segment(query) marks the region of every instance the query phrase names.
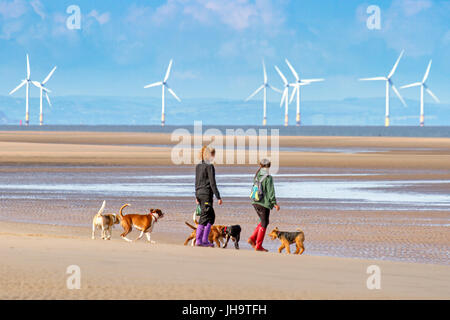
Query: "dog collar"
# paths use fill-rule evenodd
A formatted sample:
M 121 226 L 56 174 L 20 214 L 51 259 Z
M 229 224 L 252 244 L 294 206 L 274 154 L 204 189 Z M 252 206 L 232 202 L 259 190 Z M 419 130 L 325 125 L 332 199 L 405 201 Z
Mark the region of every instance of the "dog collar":
M 155 222 L 157 222 L 158 218 L 151 212 L 150 213 L 152 216 L 153 217 L 155 218 Z

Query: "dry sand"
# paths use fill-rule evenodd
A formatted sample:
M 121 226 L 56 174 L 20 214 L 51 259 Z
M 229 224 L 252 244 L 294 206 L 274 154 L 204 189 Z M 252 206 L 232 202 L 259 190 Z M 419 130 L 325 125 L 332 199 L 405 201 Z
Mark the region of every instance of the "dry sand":
M 256 299 L 448 299 L 450 290 L 450 267 L 446 266 L 312 256 L 299 256 L 241 250 L 187 247 L 171 243 L 160 234 L 155 233 L 156 245 L 145 242 L 127 243 L 119 238 L 108 241 L 88 239 L 89 229 L 85 228 L 26 225 L 11 223 L 0 223 L 0 253 L 2 260 L 0 271 L 0 299 Z M 66 280 L 69 276 L 66 272 L 69 265 L 78 265 L 81 270 L 81 290 L 67 290 Z M 367 267 L 374 264 L 381 268 L 381 290 L 367 290 Z

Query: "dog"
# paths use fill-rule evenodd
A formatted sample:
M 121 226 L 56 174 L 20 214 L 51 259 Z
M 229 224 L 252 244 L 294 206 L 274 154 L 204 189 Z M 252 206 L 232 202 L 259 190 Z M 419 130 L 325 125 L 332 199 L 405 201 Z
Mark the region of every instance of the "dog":
M 303 231 L 299 229 L 295 232 L 288 232 L 280 231 L 277 227 L 270 232 L 269 237 L 273 240 L 279 238 L 282 244 L 277 251 L 281 254 L 283 249 L 286 249 L 287 254 L 290 254 L 290 244 L 295 243 L 296 245 L 296 249 L 295 254 L 301 255 L 305 249 L 303 244 L 305 239 Z
M 120 220 L 118 216 L 114 213 L 110 214 L 103 214 L 106 205 L 106 201 L 104 201 L 100 209 L 93 219 L 92 224 L 92 239 L 95 240 L 95 231 L 101 228 L 101 238 L 105 240 L 110 240 L 112 234 L 111 230 L 115 224 L 119 224 Z
M 130 206 L 130 204 L 126 204 L 122 206 L 119 212 L 121 219 L 121 224 L 124 230 L 124 232 L 120 235 L 123 239 L 129 242 L 133 242 L 133 240 L 128 239 L 126 236 L 131 232 L 133 227 L 141 231 L 140 235 L 134 241 L 140 240 L 145 233 L 148 242 L 153 243 L 156 242 L 151 240 L 151 233 L 156 223 L 164 216 L 163 212 L 159 209 L 150 209 L 149 213 L 144 215 L 136 214 L 129 214 L 124 216 L 122 212 L 124 208 Z
M 224 239 L 224 234 L 223 230 L 227 227 L 220 225 L 213 225 L 209 234 L 208 239 L 210 242 L 214 243 L 218 246 L 216 247 L 220 247 L 222 246 L 222 242 Z M 190 245 L 194 246 L 196 241 L 196 233 L 197 227 L 190 224 L 191 223 L 185 222 L 185 224 L 193 230 L 189 236 L 185 241 L 184 243 L 185 247 L 191 239 L 192 240 L 192 244 Z M 198 224 L 197 222 L 196 225 Z
M 227 226 L 223 229 L 223 233 L 225 237 L 225 242 L 222 248 L 226 248 L 230 239 L 230 237 L 233 241 L 235 246 L 235 249 L 239 250 L 239 243 L 240 239 L 241 229 L 240 225 L 235 225 L 231 226 Z

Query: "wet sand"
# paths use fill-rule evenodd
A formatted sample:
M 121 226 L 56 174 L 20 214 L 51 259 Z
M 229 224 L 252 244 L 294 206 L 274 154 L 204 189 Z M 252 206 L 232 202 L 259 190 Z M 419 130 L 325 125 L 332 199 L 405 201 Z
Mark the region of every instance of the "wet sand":
M 171 147 L 165 145 L 174 145 L 169 134 L 135 133 L 101 133 L 71 132 L 0 132 L 0 163 L 5 164 L 68 165 L 102 165 L 131 166 L 172 165 L 171 156 Z M 375 137 L 280 137 L 280 147 L 297 147 L 334 148 L 338 147 L 351 148 L 359 147 L 370 148 L 394 148 L 384 151 L 352 154 L 328 152 L 298 152 L 280 151 L 280 166 L 308 167 L 351 168 L 383 168 L 438 170 L 450 170 L 450 139 L 444 138 L 397 138 Z M 193 160 L 198 155 L 192 155 Z
M 183 222 L 192 220 L 193 198 L 184 194 L 178 197 L 171 195 L 153 196 L 147 192 L 137 193 L 140 181 L 146 189 L 149 176 L 192 175 L 193 166 L 173 166 L 170 160 L 170 136 L 162 134 L 102 133 L 8 132 L 0 134 L 0 233 L 2 261 L 0 298 L 85 298 L 154 299 L 155 293 L 160 298 L 188 299 L 193 298 L 286 299 L 337 298 L 449 298 L 450 286 L 444 280 L 450 276 L 450 214 L 446 200 L 450 192 L 450 139 L 419 138 L 280 137 L 280 147 L 312 148 L 314 151 L 281 151 L 280 182 L 311 183 L 318 191 L 300 199 L 278 196 L 283 211 L 271 215 L 271 226 L 291 231 L 300 226 L 306 235 L 306 253 L 300 257 L 252 252 L 245 241 L 257 220 L 246 196 L 228 196 L 223 207 L 216 207 L 217 223 L 228 225 L 240 223 L 243 228 L 241 250 L 192 248 L 181 246 L 189 231 Z M 143 242 L 129 244 L 118 238 L 121 227 L 114 228 L 112 241 L 90 241 L 90 222 L 103 200 L 107 200 L 107 211 L 115 211 L 124 203 L 132 203 L 128 213 L 144 213 L 151 207 L 161 207 L 167 214 L 155 229 L 153 237 L 159 242 L 155 246 Z M 395 195 L 392 199 L 368 201 L 353 200 L 341 192 L 336 198 L 322 199 L 320 195 L 329 184 L 345 187 L 356 184 L 355 192 L 367 192 L 369 198 L 378 194 Z M 83 289 L 75 292 L 65 289 L 65 269 L 68 264 L 80 264 L 86 277 Z M 385 276 L 381 291 L 366 289 L 366 267 L 371 264 L 380 265 Z M 216 165 L 219 182 L 221 175 L 251 175 L 255 166 Z M 209 266 L 205 280 L 199 279 L 198 268 L 202 263 Z M 266 239 L 266 247 L 275 253 L 279 242 Z M 133 275 L 122 278 L 116 276 L 117 270 L 134 270 Z M 345 149 L 363 148 L 355 153 L 325 151 L 338 148 Z M 217 292 L 214 282 L 231 289 Z M 238 298 L 230 293 L 232 286 L 240 289 Z M 160 179 L 161 191 L 169 185 L 164 179 Z M 417 194 L 417 201 L 402 201 Z M 193 289 L 193 284 L 200 281 L 199 289 Z M 261 276 L 269 280 L 260 285 Z M 303 174 L 300 178 L 288 175 Z M 83 184 L 90 191 L 82 191 Z

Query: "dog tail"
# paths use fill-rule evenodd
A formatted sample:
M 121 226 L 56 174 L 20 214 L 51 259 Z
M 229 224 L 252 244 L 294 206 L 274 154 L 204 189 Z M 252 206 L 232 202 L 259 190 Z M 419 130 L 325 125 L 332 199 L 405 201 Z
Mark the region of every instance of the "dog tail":
M 197 228 L 190 224 L 191 223 L 185 222 L 185 224 L 191 228 L 191 229 L 196 230 Z
M 98 215 L 104 214 L 103 213 L 106 205 L 106 201 L 103 201 L 103 203 L 97 214 Z
M 122 219 L 124 217 L 122 212 L 124 208 L 130 206 L 130 204 L 127 204 L 123 205 L 120 209 L 119 214 Z

